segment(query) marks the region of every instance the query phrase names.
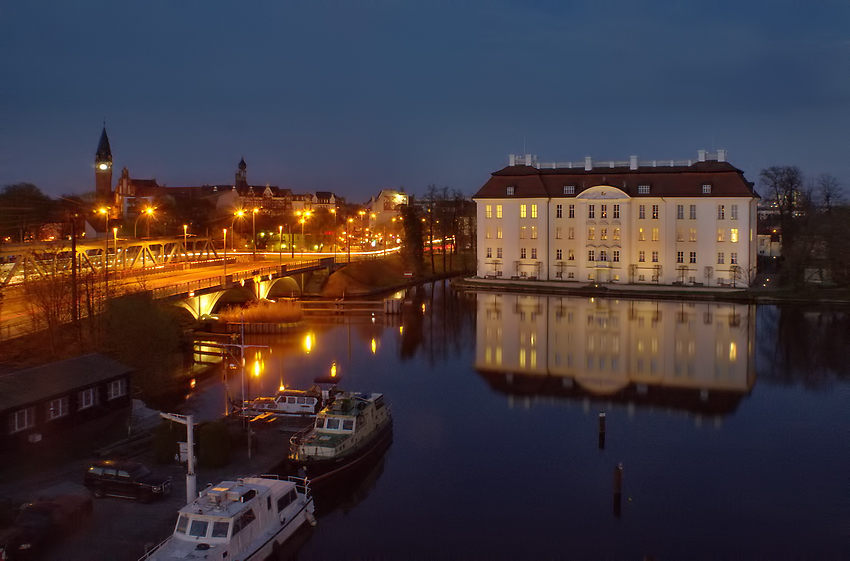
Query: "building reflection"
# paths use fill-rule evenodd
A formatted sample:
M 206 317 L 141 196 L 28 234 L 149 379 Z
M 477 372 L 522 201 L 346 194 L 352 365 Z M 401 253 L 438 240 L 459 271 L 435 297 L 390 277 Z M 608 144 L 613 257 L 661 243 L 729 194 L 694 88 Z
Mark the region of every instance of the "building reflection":
M 478 293 L 478 299 L 475 368 L 493 388 L 510 396 L 555 396 L 571 399 L 594 399 L 640 406 L 657 406 L 717 415 L 732 412 L 754 386 L 755 374 L 753 343 L 755 331 L 755 307 L 747 305 L 712 303 L 619 300 L 594 298 Z

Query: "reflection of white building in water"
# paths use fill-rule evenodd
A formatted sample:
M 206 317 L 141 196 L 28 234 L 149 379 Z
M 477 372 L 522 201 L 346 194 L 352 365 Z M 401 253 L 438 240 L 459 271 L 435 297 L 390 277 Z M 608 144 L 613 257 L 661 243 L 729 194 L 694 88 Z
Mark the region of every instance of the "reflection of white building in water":
M 497 388 L 511 395 L 546 394 L 593 397 L 716 412 L 732 411 L 743 395 L 752 388 L 755 378 L 753 349 L 755 314 L 751 306 L 713 303 L 638 301 L 591 298 L 479 293 L 475 368 Z

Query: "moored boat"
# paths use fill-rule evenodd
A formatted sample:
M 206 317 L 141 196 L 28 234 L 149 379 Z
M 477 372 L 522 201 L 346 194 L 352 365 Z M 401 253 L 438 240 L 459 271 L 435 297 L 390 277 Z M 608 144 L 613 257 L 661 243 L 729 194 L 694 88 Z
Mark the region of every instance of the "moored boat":
M 276 555 L 280 547 L 304 523 L 315 524 L 314 503 L 308 480 L 292 477 L 283 479 L 265 475 L 223 482 L 204 489 L 194 501 L 180 509 L 173 534 L 144 556 L 142 560 L 201 559 L 220 561 L 254 561 L 266 559 L 270 555 Z
M 274 397 L 260 397 L 244 403 L 244 411 L 246 415 L 253 416 L 270 413 L 276 416 L 300 416 L 304 417 L 315 416 L 327 402 L 331 399 L 333 394 L 327 390 L 323 390 L 315 385 L 306 390 L 288 389 L 282 388 Z
M 371 394 L 344 392 L 339 394 L 317 414 L 314 425 L 294 435 L 290 441 L 289 463 L 296 469 L 302 470 L 313 484 L 326 480 L 352 468 L 374 455 L 384 451 L 392 438 L 392 417 L 381 393 Z

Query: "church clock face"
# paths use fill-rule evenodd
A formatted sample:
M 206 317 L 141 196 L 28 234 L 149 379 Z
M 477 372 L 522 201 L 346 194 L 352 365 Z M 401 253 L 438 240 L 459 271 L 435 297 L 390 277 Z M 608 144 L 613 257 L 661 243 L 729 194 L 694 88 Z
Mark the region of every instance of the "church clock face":
M 100 170 L 107 170 L 109 166 L 108 165 L 107 163 L 100 163 L 98 166 Z

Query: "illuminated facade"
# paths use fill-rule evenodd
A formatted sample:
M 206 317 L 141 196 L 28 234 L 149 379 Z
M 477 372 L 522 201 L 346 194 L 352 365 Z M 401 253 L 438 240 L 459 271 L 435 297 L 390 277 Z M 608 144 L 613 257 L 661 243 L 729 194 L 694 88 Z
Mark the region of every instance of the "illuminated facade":
M 490 179 L 473 198 L 477 204 L 477 271 L 478 277 L 606 283 L 633 283 L 717 286 L 746 285 L 756 269 L 756 247 L 757 195 L 741 171 L 725 161 L 725 150 L 712 155 L 700 150 L 697 161 L 653 161 L 595 162 L 542 164 L 530 156 L 522 158 L 511 156 L 509 166 L 492 174 Z

